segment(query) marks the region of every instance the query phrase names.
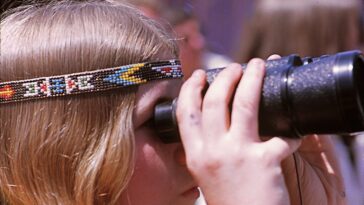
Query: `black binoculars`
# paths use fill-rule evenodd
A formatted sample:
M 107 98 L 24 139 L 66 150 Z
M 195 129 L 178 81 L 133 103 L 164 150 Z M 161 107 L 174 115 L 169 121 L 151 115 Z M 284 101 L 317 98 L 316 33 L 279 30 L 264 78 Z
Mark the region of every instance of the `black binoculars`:
M 327 55 L 315 58 L 308 57 L 302 58 L 296 55 L 290 55 L 277 60 L 270 60 L 266 61 L 266 73 L 263 85 L 259 110 L 259 134 L 262 136 L 278 136 L 294 138 L 299 138 L 305 135 L 312 134 L 342 134 L 355 133 L 364 131 L 364 57 L 360 51 L 348 51 L 331 55 Z M 175 112 L 177 105 L 176 100 L 160 103 L 155 107 L 154 118 L 155 127 L 162 141 L 166 143 L 178 142 L 180 140 Z M 223 68 L 206 70 L 209 85 Z M 247 64 L 242 64 L 244 70 Z

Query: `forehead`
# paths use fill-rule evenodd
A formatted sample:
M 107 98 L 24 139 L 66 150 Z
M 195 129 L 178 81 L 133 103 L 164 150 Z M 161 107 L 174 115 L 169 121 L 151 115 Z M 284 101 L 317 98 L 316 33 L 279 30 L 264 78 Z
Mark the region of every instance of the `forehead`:
M 139 86 L 137 93 L 136 100 L 136 105 L 134 111 L 134 125 L 137 126 L 141 124 L 144 119 L 148 118 L 152 115 L 154 110 L 154 106 L 161 100 L 166 99 L 173 99 L 177 97 L 179 93 L 180 88 L 182 84 L 182 80 L 178 79 L 173 79 L 169 80 L 163 80 L 151 82 L 143 85 Z

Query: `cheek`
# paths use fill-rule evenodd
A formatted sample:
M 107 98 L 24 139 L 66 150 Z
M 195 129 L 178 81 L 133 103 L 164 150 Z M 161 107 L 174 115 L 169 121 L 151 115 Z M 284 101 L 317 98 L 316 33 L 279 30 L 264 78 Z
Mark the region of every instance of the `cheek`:
M 137 205 L 153 204 L 157 205 L 170 204 L 170 199 L 175 195 L 176 185 L 174 181 L 175 177 L 170 173 L 171 159 L 167 156 L 173 155 L 168 150 L 162 149 L 162 145 L 154 140 L 148 139 L 147 137 L 138 135 L 136 141 L 136 162 L 134 172 L 125 194 L 130 204 Z
M 148 185 L 150 189 L 154 185 L 159 186 L 162 184 L 166 184 L 169 173 L 168 162 L 165 161 L 164 153 L 160 150 L 158 146 L 156 147 L 151 144 L 145 144 L 137 149 L 135 170 L 134 171 L 135 181 L 143 184 L 143 186 Z

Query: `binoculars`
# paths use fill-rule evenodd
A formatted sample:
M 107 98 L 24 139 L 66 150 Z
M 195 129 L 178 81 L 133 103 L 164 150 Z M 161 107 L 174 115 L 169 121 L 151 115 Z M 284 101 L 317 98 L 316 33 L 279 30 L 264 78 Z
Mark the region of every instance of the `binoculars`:
M 328 55 L 315 58 L 307 57 L 302 58 L 297 55 L 290 55 L 277 60 L 270 60 L 266 61 L 266 72 L 262 89 L 259 111 L 259 134 L 262 136 L 278 136 L 294 138 L 299 138 L 305 135 L 314 134 L 342 134 L 355 133 L 364 131 L 364 55 L 359 51 L 349 51 Z M 166 143 L 171 143 L 180 141 L 177 122 L 175 113 L 177 105 L 176 100 L 161 103 L 155 107 L 154 118 L 155 127 L 162 141 Z M 225 68 L 218 68 L 206 70 L 208 84 L 212 83 L 217 74 Z M 243 70 L 246 68 L 246 64 L 242 64 Z

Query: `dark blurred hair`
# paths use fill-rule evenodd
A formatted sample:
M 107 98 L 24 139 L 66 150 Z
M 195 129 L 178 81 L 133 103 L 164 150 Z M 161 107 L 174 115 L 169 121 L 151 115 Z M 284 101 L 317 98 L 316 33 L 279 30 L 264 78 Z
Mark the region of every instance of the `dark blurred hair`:
M 162 19 L 169 23 L 170 25 L 175 26 L 179 25 L 191 19 L 195 19 L 197 18 L 194 13 L 193 10 L 193 8 L 191 4 L 181 4 L 183 5 L 176 4 L 172 4 L 162 12 L 162 16 L 161 14 Z

